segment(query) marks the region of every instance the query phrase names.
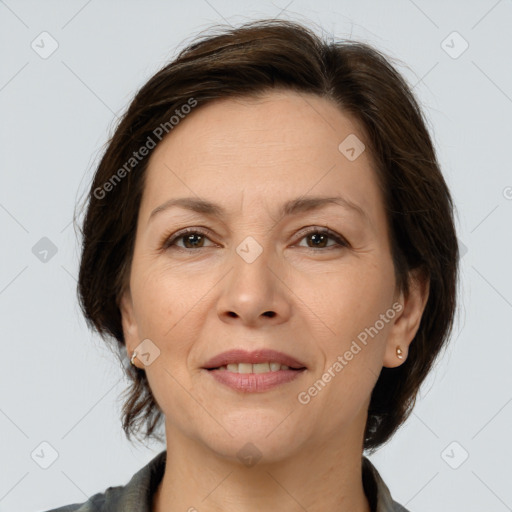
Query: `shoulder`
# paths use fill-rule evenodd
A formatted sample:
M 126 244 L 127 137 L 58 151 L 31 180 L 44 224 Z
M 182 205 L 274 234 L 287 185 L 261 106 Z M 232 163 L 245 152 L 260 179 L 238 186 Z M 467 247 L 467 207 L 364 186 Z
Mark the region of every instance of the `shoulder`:
M 70 504 L 49 510 L 43 512 L 109 512 L 109 503 L 112 504 L 120 494 L 124 488 L 123 486 L 118 486 L 116 487 L 110 487 L 104 492 L 98 493 L 81 503 Z
M 409 510 L 405 508 L 397 502 L 393 501 L 394 509 L 395 512 L 410 512 Z
M 132 476 L 131 480 L 125 485 L 120 485 L 108 487 L 104 492 L 98 492 L 82 503 L 75 503 L 44 511 L 45 512 L 150 512 L 153 495 L 161 480 L 165 469 L 166 455 L 166 451 L 162 451 L 152 459 L 142 468 Z
M 363 456 L 363 485 L 370 504 L 371 510 L 377 512 L 411 512 L 400 504 L 393 500 L 389 489 L 385 483 L 377 469 L 368 458 Z

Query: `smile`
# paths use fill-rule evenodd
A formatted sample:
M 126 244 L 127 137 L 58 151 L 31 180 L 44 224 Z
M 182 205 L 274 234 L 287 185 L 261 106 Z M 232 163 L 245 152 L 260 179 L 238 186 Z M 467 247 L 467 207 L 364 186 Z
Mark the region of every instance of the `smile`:
M 250 373 L 260 374 L 270 372 L 276 372 L 282 370 L 290 370 L 290 367 L 277 362 L 270 362 L 266 363 L 258 363 L 254 364 L 248 363 L 234 363 L 221 366 L 214 369 L 219 370 L 226 370 L 230 372 L 244 374 L 252 374 Z M 296 371 L 299 369 L 291 369 Z

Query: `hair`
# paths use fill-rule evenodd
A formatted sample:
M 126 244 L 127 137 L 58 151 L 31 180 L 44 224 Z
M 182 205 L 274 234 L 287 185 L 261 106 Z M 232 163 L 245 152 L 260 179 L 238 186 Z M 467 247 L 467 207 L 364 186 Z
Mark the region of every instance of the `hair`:
M 220 33 L 201 34 L 140 88 L 109 139 L 93 178 L 87 198 L 87 209 L 81 230 L 82 248 L 77 291 L 80 305 L 89 327 L 93 327 L 108 344 L 116 348 L 130 382 L 122 412 L 123 428 L 128 440 L 144 426 L 143 439 L 154 437 L 161 440 L 156 428 L 164 416 L 151 391 L 145 371 L 128 364 L 119 301 L 129 283 L 138 214 L 144 187 L 145 172 L 152 152 L 134 163 L 134 153 L 161 132 L 171 133 L 170 119 L 193 101 L 200 107 L 217 99 L 258 97 L 278 89 L 312 94 L 329 99 L 360 126 L 382 191 L 397 286 L 408 297 L 413 270 L 429 280 L 429 294 L 417 333 L 409 348 L 407 359 L 399 367 L 382 369 L 370 398 L 363 448 L 371 452 L 389 440 L 411 413 L 420 387 L 452 331 L 456 304 L 459 252 L 453 217 L 452 198 L 441 172 L 423 114 L 410 88 L 391 63 L 391 59 L 368 44 L 352 40 L 324 41 L 310 29 L 296 22 L 264 19 L 247 23 L 237 28 L 220 27 Z

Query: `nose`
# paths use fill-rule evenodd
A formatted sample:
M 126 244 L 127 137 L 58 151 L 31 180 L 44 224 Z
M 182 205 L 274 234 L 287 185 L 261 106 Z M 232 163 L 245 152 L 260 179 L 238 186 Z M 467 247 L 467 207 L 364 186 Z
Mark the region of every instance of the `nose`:
M 233 265 L 229 273 L 220 285 L 222 289 L 217 305 L 217 313 L 222 321 L 228 323 L 238 323 L 250 327 L 254 327 L 280 324 L 288 320 L 291 312 L 290 291 L 285 282 L 283 273 L 276 262 L 271 263 L 263 251 L 257 258 L 252 261 L 236 254 L 233 259 Z

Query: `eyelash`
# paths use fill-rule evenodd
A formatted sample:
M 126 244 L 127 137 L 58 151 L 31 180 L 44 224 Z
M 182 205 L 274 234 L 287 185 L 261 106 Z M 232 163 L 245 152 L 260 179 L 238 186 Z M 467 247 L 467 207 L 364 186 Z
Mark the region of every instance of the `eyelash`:
M 194 249 L 175 246 L 175 242 L 190 234 L 197 234 L 202 235 L 208 238 L 208 233 L 202 229 L 194 228 L 186 228 L 172 235 L 165 236 L 162 242 L 161 246 L 164 251 L 173 248 L 187 252 L 196 251 L 207 247 L 201 247 Z M 325 235 L 332 239 L 336 242 L 336 246 L 332 246 L 323 248 L 319 248 L 303 247 L 303 248 L 317 253 L 320 250 L 329 250 L 349 247 L 350 245 L 342 236 L 331 230 L 326 228 L 313 228 L 306 232 L 302 232 L 302 235 L 299 241 L 311 234 L 318 234 Z

